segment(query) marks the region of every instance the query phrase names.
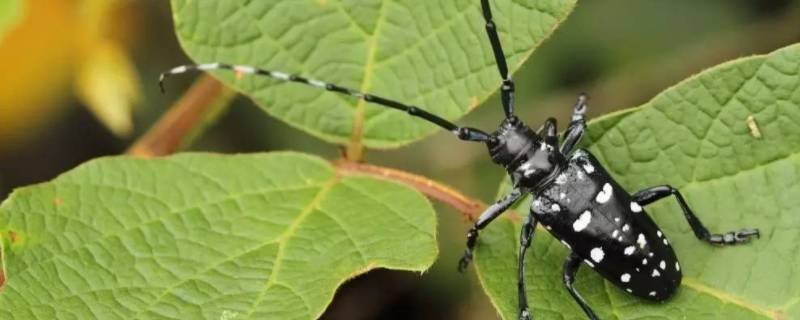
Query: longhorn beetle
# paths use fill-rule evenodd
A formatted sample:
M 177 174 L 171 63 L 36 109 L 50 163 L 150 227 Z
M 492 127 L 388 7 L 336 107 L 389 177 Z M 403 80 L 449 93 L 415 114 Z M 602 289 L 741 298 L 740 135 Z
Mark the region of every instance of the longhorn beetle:
M 525 255 L 532 242 L 534 231 L 539 223 L 571 251 L 563 266 L 563 281 L 568 291 L 590 319 L 598 319 L 593 311 L 573 286 L 576 273 L 583 262 L 613 284 L 633 295 L 653 301 L 662 301 L 672 296 L 680 284 L 682 276 L 680 265 L 666 236 L 646 213 L 642 207 L 668 196 L 674 196 L 696 237 L 713 245 L 729 245 L 747 242 L 752 236 L 760 237 L 758 229 L 747 229 L 719 234 L 711 234 L 693 212 L 678 190 L 668 185 L 647 188 L 631 195 L 620 186 L 589 151 L 575 148 L 586 130 L 585 116 L 587 97 L 583 93 L 577 100 L 571 121 L 559 144 L 555 118 L 548 118 L 538 130 L 534 131 L 513 114 L 515 84 L 509 76 L 507 65 L 488 0 L 480 0 L 487 34 L 501 78 L 500 95 L 505 118 L 494 133 L 486 133 L 478 129 L 459 126 L 417 107 L 332 84 L 295 75 L 248 66 L 217 63 L 178 66 L 162 74 L 159 83 L 162 90 L 165 77 L 194 70 L 231 70 L 238 73 L 259 75 L 304 84 L 354 97 L 378 105 L 406 112 L 450 131 L 460 140 L 485 143 L 493 162 L 505 168 L 513 184 L 512 191 L 483 212 L 467 234 L 467 248 L 457 267 L 462 273 L 472 259 L 479 232 L 528 192 L 534 196 L 528 217 L 521 229 L 518 259 L 518 276 L 519 319 L 530 319 L 524 281 Z

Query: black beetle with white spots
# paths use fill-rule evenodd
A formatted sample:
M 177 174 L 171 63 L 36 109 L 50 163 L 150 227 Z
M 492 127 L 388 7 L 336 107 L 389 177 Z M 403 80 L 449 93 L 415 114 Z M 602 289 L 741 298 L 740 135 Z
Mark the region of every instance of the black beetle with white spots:
M 536 226 L 540 223 L 570 251 L 563 268 L 563 281 L 568 291 L 590 319 L 597 319 L 596 314 L 572 285 L 582 262 L 625 292 L 648 300 L 663 301 L 674 295 L 681 282 L 681 267 L 667 237 L 642 208 L 664 197 L 674 196 L 697 239 L 716 245 L 742 244 L 760 233 L 757 229 L 745 229 L 719 234 L 712 234 L 700 221 L 677 190 L 667 185 L 648 188 L 631 195 L 618 184 L 591 153 L 582 149 L 575 149 L 586 129 L 585 115 L 587 96 L 578 97 L 570 123 L 559 144 L 555 119 L 549 117 L 538 130 L 534 131 L 514 115 L 514 83 L 508 74 L 508 69 L 488 0 L 482 0 L 481 5 L 489 40 L 501 78 L 501 99 L 505 117 L 495 132 L 487 133 L 475 128 L 461 127 L 415 106 L 324 82 L 282 72 L 265 70 L 257 67 L 219 63 L 178 66 L 161 75 L 160 84 L 169 76 L 195 70 L 231 70 L 241 74 L 254 74 L 303 84 L 351 96 L 372 103 L 406 112 L 452 132 L 461 140 L 485 143 L 492 160 L 507 170 L 513 185 L 512 191 L 484 211 L 467 234 L 467 248 L 457 267 L 463 273 L 472 259 L 479 232 L 528 192 L 534 197 L 528 218 L 521 228 L 518 267 L 519 319 L 532 319 L 524 285 L 525 253 L 531 244 Z

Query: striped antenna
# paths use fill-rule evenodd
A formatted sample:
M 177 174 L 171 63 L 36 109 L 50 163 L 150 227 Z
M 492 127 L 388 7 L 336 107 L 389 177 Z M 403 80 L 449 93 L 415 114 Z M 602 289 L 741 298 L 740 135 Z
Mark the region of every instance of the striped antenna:
M 244 65 L 233 65 L 221 63 L 206 63 L 208 64 L 188 65 L 183 65 L 175 67 L 168 71 L 161 74 L 159 80 L 159 86 L 162 92 L 165 92 L 164 81 L 171 76 L 196 71 L 228 70 L 236 72 L 238 74 L 249 74 L 253 75 L 264 76 L 283 81 L 299 83 L 337 93 L 348 95 L 375 104 L 406 112 L 410 115 L 415 116 L 428 121 L 453 133 L 463 140 L 484 142 L 490 140 L 491 136 L 477 129 L 471 128 L 462 128 L 440 117 L 414 106 L 408 105 L 367 93 L 363 93 L 355 90 L 317 80 L 310 79 L 295 75 L 277 71 L 272 71 Z

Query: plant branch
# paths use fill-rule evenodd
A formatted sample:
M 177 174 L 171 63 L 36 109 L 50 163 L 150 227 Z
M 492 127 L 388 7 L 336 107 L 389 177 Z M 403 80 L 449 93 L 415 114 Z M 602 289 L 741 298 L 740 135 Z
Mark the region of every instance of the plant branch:
M 176 152 L 186 141 L 193 131 L 200 127 L 207 115 L 212 112 L 220 97 L 225 96 L 226 89 L 220 82 L 209 75 L 203 74 L 190 88 L 155 124 L 126 151 L 128 155 L 145 158 L 163 156 Z

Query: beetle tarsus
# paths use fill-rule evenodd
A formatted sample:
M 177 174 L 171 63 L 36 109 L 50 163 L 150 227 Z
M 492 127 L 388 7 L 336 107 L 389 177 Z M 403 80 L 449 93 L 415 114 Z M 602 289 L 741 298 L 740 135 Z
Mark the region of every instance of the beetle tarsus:
M 472 252 L 468 249 L 464 254 L 459 261 L 458 268 L 459 273 L 464 273 L 469 265 L 472 259 Z
M 717 245 L 732 245 L 744 243 L 749 242 L 752 237 L 760 238 L 760 231 L 757 229 L 743 229 L 741 230 L 728 232 L 724 234 L 713 234 L 708 237 L 707 241 L 712 244 Z

